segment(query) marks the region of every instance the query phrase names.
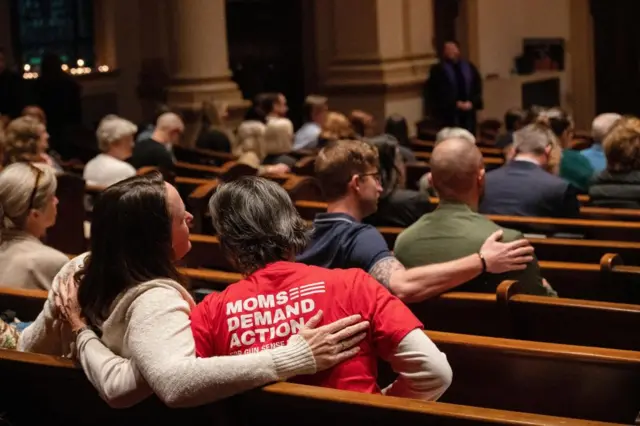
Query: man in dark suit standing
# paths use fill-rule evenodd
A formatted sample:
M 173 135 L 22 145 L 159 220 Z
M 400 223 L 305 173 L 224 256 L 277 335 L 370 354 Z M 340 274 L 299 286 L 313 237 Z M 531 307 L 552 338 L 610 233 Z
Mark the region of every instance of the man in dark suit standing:
M 579 213 L 579 203 L 576 189 L 563 179 L 547 171 L 550 167 L 558 153 L 554 151 L 555 144 L 553 134 L 545 126 L 538 124 L 531 124 L 514 133 L 513 147 L 515 151 L 515 157 L 506 165 L 487 174 L 484 197 L 478 210 L 484 214 L 491 214 L 538 217 L 577 217 Z
M 468 61 L 460 57 L 460 51 L 458 43 L 454 41 L 446 41 L 443 46 L 440 62 L 431 67 L 429 78 L 426 83 L 424 96 L 427 108 L 443 127 L 461 127 L 469 130 L 472 134 L 476 135 L 476 111 L 483 109 L 482 88 L 482 83 L 480 75 L 476 67 Z

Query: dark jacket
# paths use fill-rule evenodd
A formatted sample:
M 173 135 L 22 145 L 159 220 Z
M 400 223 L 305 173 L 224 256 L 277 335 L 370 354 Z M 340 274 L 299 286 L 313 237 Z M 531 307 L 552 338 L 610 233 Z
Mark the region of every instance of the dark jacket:
M 379 200 L 377 212 L 365 218 L 363 222 L 377 227 L 381 226 L 406 228 L 414 223 L 424 214 L 432 211 L 436 206 L 431 204 L 427 195 L 414 190 L 396 189 L 383 199 Z
M 476 67 L 468 61 L 461 60 L 462 67 L 468 67 L 469 73 L 469 85 L 466 96 L 461 96 L 457 85 L 456 78 L 452 76 L 451 72 L 447 71 L 447 66 L 443 61 L 432 66 L 430 70 L 429 78 L 425 86 L 425 97 L 426 107 L 433 117 L 439 121 L 442 126 L 456 126 L 466 128 L 475 134 L 475 111 L 483 109 L 482 86 L 482 81 L 479 73 Z M 473 109 L 468 112 L 461 111 L 457 109 L 456 104 L 459 100 L 469 100 L 473 105 Z
M 605 170 L 595 178 L 593 185 L 589 188 L 589 194 L 592 205 L 604 207 L 621 208 L 629 208 L 640 209 L 640 171 L 634 171 L 627 173 L 612 173 Z
M 575 189 L 563 179 L 548 172 L 532 162 L 514 160 L 502 167 L 487 173 L 484 197 L 480 205 L 479 211 L 484 214 L 490 214 L 537 217 L 578 217 L 580 207 Z

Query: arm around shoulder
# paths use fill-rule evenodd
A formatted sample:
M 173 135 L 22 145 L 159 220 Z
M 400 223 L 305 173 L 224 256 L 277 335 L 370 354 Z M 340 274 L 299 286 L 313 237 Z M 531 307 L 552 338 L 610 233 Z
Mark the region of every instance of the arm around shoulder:
M 164 403 L 171 407 L 188 407 L 208 403 L 270 383 L 297 375 L 315 373 L 315 362 L 310 348 L 303 338 L 292 338 L 287 346 L 254 354 L 196 359 L 194 339 L 190 328 L 189 305 L 175 289 L 161 288 L 150 289 L 138 297 L 129 307 L 127 330 L 127 343 L 131 352 L 131 357 L 151 388 Z

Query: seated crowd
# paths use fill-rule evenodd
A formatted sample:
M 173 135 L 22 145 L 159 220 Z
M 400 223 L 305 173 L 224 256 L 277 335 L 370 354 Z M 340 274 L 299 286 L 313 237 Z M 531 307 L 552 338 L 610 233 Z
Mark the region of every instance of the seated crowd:
M 255 175 L 220 184 L 209 201 L 208 213 L 223 251 L 242 279 L 196 304 L 179 271 L 178 263 L 191 249 L 189 231 L 193 218 L 176 188 L 159 173 L 176 169 L 175 153 L 186 126 L 178 113 L 163 108 L 150 126 L 139 126 L 113 114 L 102 118 L 95 132 L 100 152 L 82 168 L 86 184 L 104 188 L 92 206 L 90 250 L 72 258 L 40 242 L 57 217 L 56 178 L 68 165 L 49 149 L 45 115 L 34 105 L 0 131 L 0 282 L 1 286 L 49 291 L 44 308 L 32 324 L 0 322 L 0 347 L 75 358 L 103 399 L 113 407 L 130 407 L 155 394 L 170 407 L 199 406 L 276 381 L 290 380 L 296 383 L 426 400 L 438 400 L 456 378 L 446 357 L 423 331 L 424 327 L 408 306 L 454 290 L 492 294 L 505 278 L 520 281 L 523 294 L 559 296 L 543 275 L 530 242 L 518 231 L 500 227 L 484 214 L 544 217 L 578 217 L 580 210 L 577 194 L 589 194 L 594 205 L 638 208 L 640 204 L 639 119 L 607 113 L 594 118 L 590 148 L 575 150 L 572 118 L 560 109 L 509 110 L 505 116 L 506 132 L 491 146 L 477 144 L 474 134 L 459 128 L 440 129 L 430 153 L 428 172 L 408 190 L 407 168 L 425 157 L 413 151 L 406 120 L 395 114 L 386 119 L 383 134 L 377 134 L 375 117 L 358 109 L 347 115 L 329 109 L 329 99 L 314 94 L 307 97 L 303 108 L 306 122 L 296 131 L 287 116 L 287 98 L 279 92 L 258 95 L 243 122 L 233 131 L 226 122 L 227 104 L 213 102 L 205 105 L 206 120 L 196 144 L 200 149 L 225 153 L 256 169 Z M 302 154 L 315 155 L 314 176 L 321 187 L 328 207 L 308 225 L 300 216 L 286 190 L 268 177 L 292 172 Z M 483 148 L 504 148 L 505 165 L 486 172 Z M 398 375 L 389 386 L 379 387 L 377 361 L 385 360 Z M 391 248 L 377 227 L 405 228 Z M 158 170 L 137 176 L 137 170 L 148 165 Z

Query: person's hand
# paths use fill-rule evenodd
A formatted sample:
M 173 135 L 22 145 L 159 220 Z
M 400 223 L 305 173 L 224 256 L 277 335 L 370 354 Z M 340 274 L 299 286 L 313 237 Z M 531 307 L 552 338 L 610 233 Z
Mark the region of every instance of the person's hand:
M 59 281 L 58 292 L 55 296 L 55 304 L 59 314 L 62 319 L 69 323 L 71 328 L 74 332 L 82 328 L 88 326 L 82 317 L 80 306 L 77 299 L 77 285 L 75 280 L 73 274 L 69 274 Z
M 524 270 L 529 262 L 533 261 L 533 255 L 534 249 L 526 239 L 522 239 L 508 243 L 502 243 L 499 241 L 503 235 L 503 230 L 498 230 L 491 235 L 484 243 L 481 248 L 480 252 L 484 258 L 487 266 L 487 272 L 494 273 L 502 273 L 515 270 Z
M 466 111 L 472 110 L 473 106 L 472 102 L 468 101 L 464 102 L 463 103 L 463 109 Z
M 464 110 L 464 106 L 465 102 L 461 101 L 457 101 L 456 104 L 457 109 Z
M 332 367 L 356 355 L 360 349 L 358 345 L 366 336 L 366 332 L 369 328 L 369 321 L 361 321 L 361 315 L 354 315 L 317 328 L 315 328 L 321 320 L 323 313 L 320 311 L 310 319 L 300 331 L 299 335 L 304 338 L 311 349 L 316 363 L 316 368 L 318 372 Z
M 542 280 L 542 285 L 547 292 L 547 294 L 554 297 L 558 297 L 558 293 L 552 288 L 548 281 L 544 278 Z
M 290 171 L 290 167 L 285 164 L 279 163 L 279 164 L 267 166 L 266 169 L 266 173 L 273 174 L 280 174 L 289 173 Z

